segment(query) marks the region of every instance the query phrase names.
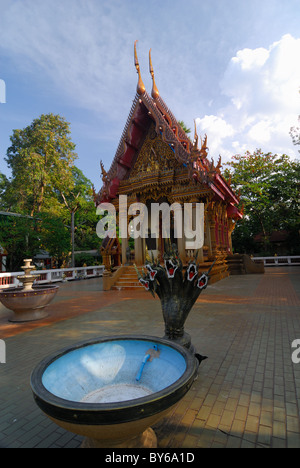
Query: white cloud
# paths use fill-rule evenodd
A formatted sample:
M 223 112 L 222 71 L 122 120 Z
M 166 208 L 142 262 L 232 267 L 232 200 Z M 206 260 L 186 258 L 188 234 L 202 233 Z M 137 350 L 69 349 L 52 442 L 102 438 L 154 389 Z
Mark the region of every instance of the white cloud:
M 215 154 L 219 147 L 221 143 L 225 138 L 230 137 L 234 135 L 234 130 L 232 126 L 228 123 L 221 117 L 216 116 L 212 115 L 206 115 L 205 117 L 196 119 L 196 123 L 201 129 L 203 133 L 209 134 L 209 149 L 211 154 Z
M 262 120 L 252 126 L 248 133 L 249 138 L 253 140 L 253 142 L 258 141 L 259 141 L 265 144 L 265 143 L 269 143 L 271 141 L 272 127 L 273 127 L 272 122 L 269 118 L 268 120 Z
M 206 116 L 202 119 L 197 120 L 201 132 L 207 132 L 209 139 L 208 144 L 212 147 L 209 142 L 215 138 L 216 153 L 220 153 L 226 156 L 248 149 L 253 150 L 258 148 L 275 153 L 286 153 L 294 157 L 298 151 L 293 147 L 289 131 L 291 126 L 295 124 L 300 110 L 299 101 L 300 75 L 300 40 L 287 34 L 268 48 L 247 49 L 239 50 L 229 63 L 220 84 L 221 89 L 223 94 L 230 99 L 229 104 L 214 115 Z
M 118 33 L 121 29 L 123 19 L 122 14 L 123 3 L 116 2 L 99 5 L 94 2 L 71 1 L 67 0 L 62 1 L 55 0 L 51 2 L 38 0 L 33 1 L 23 0 L 17 0 L 9 5 L 2 14 L 0 33 L 0 48 L 3 54 L 18 60 L 17 66 L 19 71 L 29 73 L 37 80 L 40 75 L 42 81 L 49 80 L 50 86 L 55 85 L 56 90 L 79 106 L 89 110 L 102 111 L 109 108 L 111 96 L 122 93 L 124 86 L 131 86 L 134 78 L 134 68 L 129 66 L 124 56 L 124 49 L 133 48 L 133 42 L 131 36 L 132 25 L 127 17 L 127 29 L 122 28 L 122 35 Z M 111 108 L 111 115 L 115 111 Z
M 300 39 L 286 34 L 268 47 L 244 48 L 237 44 L 266 43 L 266 36 L 274 38 L 274 30 L 280 30 L 279 38 L 288 23 L 289 31 L 297 31 L 297 27 L 292 28 L 293 16 L 279 17 L 272 3 L 272 27 L 268 28 L 270 22 L 269 11 L 267 18 L 249 2 L 228 1 L 232 6 L 214 7 L 221 2 L 192 2 L 201 20 L 201 29 L 196 21 L 190 21 L 190 10 L 183 11 L 180 0 L 172 1 L 172 12 L 165 2 L 160 2 L 159 9 L 149 7 L 149 2 L 138 0 L 63 0 L 1 0 L 0 31 L 0 51 L 7 69 L 5 78 L 8 95 L 12 88 L 9 79 L 19 88 L 18 100 L 19 106 L 13 109 L 19 120 L 11 124 L 13 128 L 21 127 L 20 114 L 27 123 L 36 115 L 22 103 L 29 98 L 42 106 L 50 100 L 60 108 L 65 107 L 76 116 L 69 119 L 85 154 L 83 164 L 87 164 L 90 142 L 95 136 L 102 141 L 93 142 L 92 155 L 101 153 L 101 158 L 112 158 L 128 114 L 135 91 L 137 77 L 133 61 L 133 41 L 139 38 L 138 51 L 143 80 L 149 92 L 152 84 L 148 69 L 148 51 L 151 46 L 157 85 L 161 94 L 177 117 L 191 127 L 189 120 L 198 116 L 198 134 L 202 136 L 207 132 L 210 157 L 217 158 L 220 153 L 223 160 L 236 153 L 260 147 L 264 150 L 299 155 L 289 135 L 290 126 L 297 124 L 297 117 L 300 112 L 298 89 L 300 85 Z M 238 8 L 240 13 L 233 17 L 232 12 Z M 23 100 L 24 89 L 28 90 L 28 96 Z M 250 34 L 246 26 L 253 26 Z M 286 9 L 280 5 L 280 13 Z M 217 84 L 220 76 L 219 90 Z

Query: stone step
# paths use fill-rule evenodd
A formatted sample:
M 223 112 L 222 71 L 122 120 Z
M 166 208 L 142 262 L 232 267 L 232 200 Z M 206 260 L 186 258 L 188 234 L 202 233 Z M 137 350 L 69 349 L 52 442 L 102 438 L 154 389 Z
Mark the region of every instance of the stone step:
M 136 272 L 131 272 L 133 273 L 126 273 L 122 275 L 122 278 L 126 277 L 136 279 L 138 279 L 138 276 Z
M 125 285 L 123 286 L 130 285 L 135 285 L 140 286 L 140 283 L 137 281 L 132 281 L 125 279 L 121 280 L 120 280 L 114 284 L 117 286 L 120 286 Z
M 143 286 L 138 283 L 128 282 L 124 282 L 120 283 L 118 282 L 111 288 L 114 290 L 124 290 L 128 289 L 133 290 L 142 290 L 144 289 Z
M 129 266 L 122 277 L 120 277 L 116 283 L 112 288 L 112 290 L 142 290 L 144 289 L 142 285 L 141 286 L 138 280 L 138 276 L 136 270 L 134 266 Z M 142 275 L 142 269 L 141 267 L 137 269 Z
M 124 274 L 118 280 L 112 288 L 112 290 L 144 290 L 144 287 L 139 283 L 137 274 L 136 270 L 134 266 L 128 266 Z M 221 265 L 215 265 L 213 272 L 210 279 L 210 284 L 214 283 L 230 275 L 226 263 L 225 263 Z M 205 264 L 201 264 L 199 267 L 199 272 L 208 270 L 209 265 Z M 143 267 L 138 267 L 138 271 L 142 274 L 142 270 L 147 273 L 146 269 Z
M 144 289 L 140 286 L 120 286 L 122 287 L 115 285 L 110 289 L 118 291 L 123 290 L 121 291 L 132 290 L 141 291 Z

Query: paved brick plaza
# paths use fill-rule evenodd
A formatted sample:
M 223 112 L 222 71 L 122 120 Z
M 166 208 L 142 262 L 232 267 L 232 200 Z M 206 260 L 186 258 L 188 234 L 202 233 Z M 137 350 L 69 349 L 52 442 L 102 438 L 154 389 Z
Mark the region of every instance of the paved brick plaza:
M 208 359 L 201 364 L 199 375 L 192 388 L 170 416 L 154 426 L 160 448 L 233 447 L 300 448 L 300 365 L 292 362 L 292 342 L 300 337 L 300 267 L 269 267 L 264 275 L 232 276 L 210 286 L 202 294 L 192 310 L 185 327 L 199 353 L 207 355 Z M 103 335 L 120 334 L 143 334 L 163 336 L 164 329 L 159 300 L 144 292 L 102 292 L 102 279 L 93 279 L 62 284 L 55 300 L 49 307 L 49 317 L 42 321 L 23 324 L 12 324 L 7 320 L 11 313 L 0 304 L 0 339 L 4 339 L 6 344 L 7 362 L 0 365 L 0 448 L 7 448 L 75 448 L 80 446 L 82 438 L 59 428 L 46 417 L 34 403 L 29 384 L 31 371 L 40 360 L 59 349 L 79 341 Z

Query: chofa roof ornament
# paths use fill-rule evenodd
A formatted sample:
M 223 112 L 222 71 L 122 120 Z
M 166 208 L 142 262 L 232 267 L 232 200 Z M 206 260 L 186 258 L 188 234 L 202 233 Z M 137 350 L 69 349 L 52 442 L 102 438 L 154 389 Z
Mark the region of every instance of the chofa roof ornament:
M 137 93 L 140 95 L 142 95 L 145 93 L 146 89 L 141 77 L 140 68 L 137 55 L 136 46 L 136 45 L 138 41 L 136 40 L 134 43 L 134 53 L 135 65 L 138 75 Z
M 153 99 L 157 99 L 159 96 L 159 92 L 155 82 L 154 76 L 154 72 L 152 64 L 151 53 L 151 48 L 149 51 L 149 68 L 153 83 L 152 92 L 151 94 Z

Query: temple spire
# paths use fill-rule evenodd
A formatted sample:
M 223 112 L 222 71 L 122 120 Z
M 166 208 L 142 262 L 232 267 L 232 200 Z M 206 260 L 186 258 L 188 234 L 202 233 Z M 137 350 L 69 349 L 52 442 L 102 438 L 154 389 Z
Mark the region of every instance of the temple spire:
M 137 92 L 139 95 L 143 95 L 144 94 L 146 89 L 141 77 L 140 68 L 137 55 L 136 46 L 136 45 L 138 41 L 136 40 L 134 44 L 134 50 L 135 66 L 139 77 L 138 80 L 137 88 Z
M 194 137 L 193 146 L 197 151 L 198 149 L 198 137 L 199 139 L 197 132 L 196 120 L 194 120 Z
M 153 84 L 152 91 L 151 95 L 152 94 L 153 99 L 157 99 L 159 96 L 159 92 L 156 85 L 154 77 L 154 72 L 152 64 L 151 53 L 151 48 L 149 51 L 149 65 L 150 75 L 151 73 Z

